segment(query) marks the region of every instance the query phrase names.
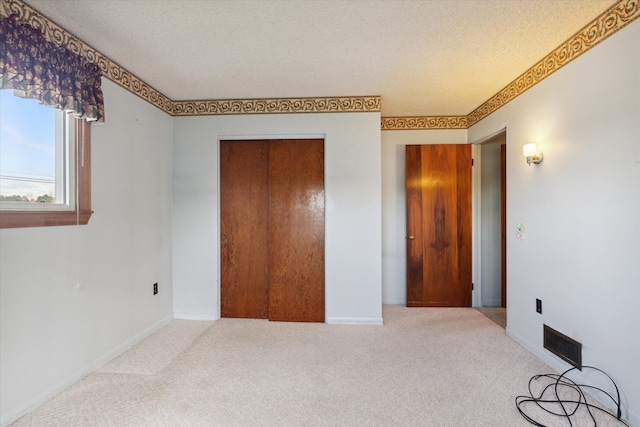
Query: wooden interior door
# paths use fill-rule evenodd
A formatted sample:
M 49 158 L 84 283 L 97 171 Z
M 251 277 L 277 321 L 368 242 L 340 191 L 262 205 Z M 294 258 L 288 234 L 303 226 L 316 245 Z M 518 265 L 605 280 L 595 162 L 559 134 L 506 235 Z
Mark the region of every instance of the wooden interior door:
M 407 245 L 407 307 L 433 306 L 470 307 L 472 298 L 472 259 L 471 180 L 472 162 L 470 145 L 452 144 L 448 145 L 407 145 L 406 150 Z
M 268 318 L 269 277 L 268 272 L 268 247 L 269 167 L 269 146 L 262 140 L 251 141 L 221 141 L 220 145 L 221 255 L 221 317 L 260 318 Z
M 269 183 L 269 316 L 270 320 L 289 321 L 323 322 L 325 309 L 324 296 L 324 141 L 316 139 L 309 140 L 270 140 Z
M 324 322 L 324 140 L 254 140 L 250 141 L 220 141 L 221 205 L 221 317 L 265 318 L 270 320 Z

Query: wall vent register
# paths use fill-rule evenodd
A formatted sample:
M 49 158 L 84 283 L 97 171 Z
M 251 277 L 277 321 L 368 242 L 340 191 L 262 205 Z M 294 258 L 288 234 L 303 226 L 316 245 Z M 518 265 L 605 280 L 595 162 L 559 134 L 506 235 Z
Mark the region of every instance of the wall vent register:
M 581 358 L 582 344 L 554 329 L 545 324 L 543 325 L 544 337 L 543 344 L 544 348 L 555 354 L 563 360 L 580 370 L 582 370 L 582 356 Z

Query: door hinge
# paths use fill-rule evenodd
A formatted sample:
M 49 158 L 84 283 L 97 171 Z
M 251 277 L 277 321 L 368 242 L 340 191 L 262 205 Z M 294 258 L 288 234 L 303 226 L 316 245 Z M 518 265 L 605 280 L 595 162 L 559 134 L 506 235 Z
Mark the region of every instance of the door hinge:
M 472 290 L 474 290 L 474 283 L 472 283 Z
M 471 161 L 471 165 L 474 166 L 474 160 L 472 157 Z

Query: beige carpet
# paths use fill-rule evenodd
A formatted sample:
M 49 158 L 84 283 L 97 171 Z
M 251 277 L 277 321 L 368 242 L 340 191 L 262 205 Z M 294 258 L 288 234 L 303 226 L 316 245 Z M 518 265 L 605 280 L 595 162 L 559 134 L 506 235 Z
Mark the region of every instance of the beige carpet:
M 163 369 L 182 352 L 192 344 L 194 340 L 204 332 L 214 322 L 197 322 L 182 320 L 174 320 L 166 326 L 126 352 L 115 358 L 100 368 L 95 372 L 110 373 L 157 374 Z
M 474 309 L 409 308 L 388 305 L 384 309 L 385 326 L 355 326 L 295 323 L 273 323 L 261 320 L 223 319 L 212 324 L 182 321 L 171 324 L 150 339 L 153 345 L 144 342 L 106 367 L 90 375 L 17 422 L 15 426 L 508 426 L 530 426 L 518 413 L 514 404 L 515 396 L 526 393 L 529 377 L 554 371 L 506 336 L 504 330 Z M 183 340 L 183 351 L 176 355 L 157 372 L 141 373 L 139 367 L 129 370 L 123 365 L 112 371 L 110 365 L 131 363 L 133 367 L 162 355 L 166 347 L 162 335 L 174 336 L 176 329 L 191 329 L 192 340 Z M 548 418 L 543 418 L 546 425 L 568 425 Z

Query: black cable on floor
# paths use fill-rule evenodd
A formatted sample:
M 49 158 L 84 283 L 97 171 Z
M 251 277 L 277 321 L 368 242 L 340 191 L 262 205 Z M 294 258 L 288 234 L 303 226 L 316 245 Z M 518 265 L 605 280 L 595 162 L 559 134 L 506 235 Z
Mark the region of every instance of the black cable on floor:
M 528 383 L 529 396 L 517 396 L 515 400 L 516 406 L 520 414 L 533 425 L 541 427 L 547 427 L 527 413 L 526 409 L 527 404 L 534 404 L 543 411 L 566 420 L 570 426 L 574 426 L 572 418 L 581 407 L 585 408 L 593 422 L 594 427 L 598 426 L 594 413 L 602 413 L 616 420 L 620 425 L 632 427 L 621 418 L 622 414 L 621 409 L 619 389 L 611 377 L 603 371 L 597 368 L 589 366 L 585 366 L 581 368 L 595 370 L 606 376 L 611 382 L 615 389 L 615 397 L 600 388 L 588 385 L 577 384 L 565 376 L 577 367 L 572 368 L 559 375 L 555 374 L 543 374 L 532 377 Z M 617 409 L 615 414 L 607 410 L 588 402 L 587 397 L 583 389 L 597 390 L 610 398 Z M 545 379 L 550 381 L 542 390 L 537 397 L 532 390 L 532 383 Z M 570 394 L 573 398 L 560 397 L 560 389 L 564 395 Z

